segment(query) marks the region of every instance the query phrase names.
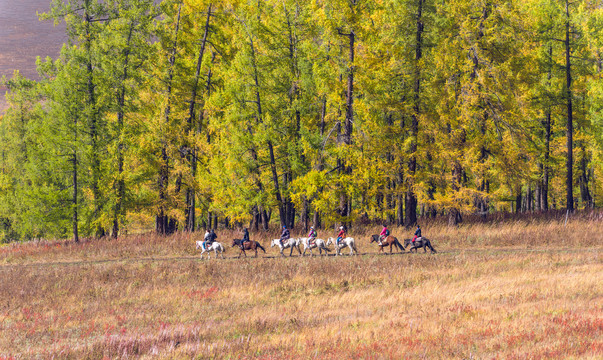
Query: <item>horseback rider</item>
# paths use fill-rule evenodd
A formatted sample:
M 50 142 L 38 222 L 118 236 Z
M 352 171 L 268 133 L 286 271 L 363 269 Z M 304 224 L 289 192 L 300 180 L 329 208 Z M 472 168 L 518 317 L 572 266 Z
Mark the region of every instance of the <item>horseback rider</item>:
M 207 243 L 211 241 L 210 238 L 210 230 L 208 229 L 207 228 L 204 236 L 203 239 L 204 240 L 202 244 L 203 245 L 203 249 L 206 250 L 207 248 Z
M 313 245 L 314 241 L 317 236 L 317 232 L 315 230 L 313 226 L 311 226 L 310 231 L 308 235 L 308 243 L 311 247 Z
M 382 241 L 389 236 L 390 233 L 388 229 L 387 228 L 386 224 L 383 224 L 383 228 L 380 234 L 379 235 L 379 245 L 381 246 L 383 245 Z
M 244 246 L 245 242 L 249 242 L 250 241 L 249 237 L 249 233 L 247 228 L 244 228 L 243 233 L 243 237 L 241 241 L 241 245 L 240 246 L 242 250 L 244 250 Z
M 284 246 L 284 241 L 288 240 L 290 237 L 290 233 L 288 229 L 287 229 L 285 225 L 282 226 L 283 230 L 281 236 L 279 240 L 281 246 Z
M 346 232 L 344 226 L 340 226 L 339 229 L 340 230 L 337 236 L 337 239 L 336 244 L 339 245 L 340 241 L 346 237 Z
M 422 237 L 421 233 L 421 229 L 419 225 L 417 223 L 417 228 L 414 234 L 414 236 L 412 240 L 413 244 L 416 240 L 417 239 Z

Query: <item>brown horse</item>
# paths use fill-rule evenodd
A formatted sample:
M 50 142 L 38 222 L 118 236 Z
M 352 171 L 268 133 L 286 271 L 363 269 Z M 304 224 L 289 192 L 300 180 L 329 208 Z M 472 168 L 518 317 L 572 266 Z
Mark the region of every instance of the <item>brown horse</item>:
M 266 252 L 265 250 L 258 241 L 247 241 L 245 242 L 243 247 L 241 249 L 241 244 L 242 240 L 238 239 L 234 239 L 232 243 L 232 247 L 238 246 L 240 250 L 239 256 L 238 257 L 240 258 L 242 253 L 246 258 L 247 256 L 245 250 L 255 251 L 255 257 L 259 256 L 258 255 L 257 249 L 259 248 L 264 251 L 265 254 Z
M 388 246 L 389 246 L 390 250 L 390 254 L 391 254 L 393 249 L 392 249 L 394 245 L 398 248 L 403 252 L 405 250 L 403 246 L 398 240 L 396 237 L 389 235 L 382 240 L 380 247 L 379 252 L 384 252 L 384 248 Z M 371 238 L 370 243 L 374 242 L 379 243 L 379 235 L 372 235 Z

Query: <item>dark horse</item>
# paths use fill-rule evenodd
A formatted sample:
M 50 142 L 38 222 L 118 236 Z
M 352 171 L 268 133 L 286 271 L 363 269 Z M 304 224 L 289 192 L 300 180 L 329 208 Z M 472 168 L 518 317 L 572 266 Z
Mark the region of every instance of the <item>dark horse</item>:
M 241 244 L 242 240 L 238 239 L 234 239 L 231 247 L 233 247 L 237 246 L 240 250 L 239 257 L 240 258 L 242 253 L 246 258 L 247 256 L 245 250 L 255 251 L 255 257 L 257 257 L 258 256 L 257 251 L 258 248 L 262 250 L 266 253 L 265 249 L 263 248 L 259 242 L 255 241 L 249 241 L 245 242 L 243 248 L 241 248 Z
M 380 246 L 379 252 L 384 252 L 384 248 L 388 246 L 390 247 L 390 253 L 391 255 L 393 249 L 392 248 L 394 245 L 403 252 L 405 250 L 403 245 L 400 243 L 396 237 L 389 235 L 382 240 L 382 244 Z M 370 243 L 374 242 L 379 243 L 379 235 L 371 235 L 371 238 Z
M 432 253 L 437 253 L 437 252 L 432 246 L 430 240 L 424 237 L 422 237 L 417 239 L 414 243 L 412 243 L 412 239 L 405 239 L 405 246 L 408 247 L 409 245 L 413 245 L 409 248 L 410 253 L 413 250 L 417 251 L 418 248 L 423 248 L 425 253 L 426 252 L 428 247 L 430 249 Z

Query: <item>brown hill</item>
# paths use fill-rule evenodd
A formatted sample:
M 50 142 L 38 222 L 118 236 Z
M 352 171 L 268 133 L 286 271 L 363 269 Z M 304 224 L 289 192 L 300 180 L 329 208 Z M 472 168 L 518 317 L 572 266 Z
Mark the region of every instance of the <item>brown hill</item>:
M 0 0 L 0 76 L 4 75 L 10 77 L 15 70 L 19 70 L 23 75 L 29 78 L 37 78 L 35 61 L 37 56 L 45 57 L 47 56 L 56 57 L 62 45 L 67 39 L 63 25 L 56 26 L 50 21 L 39 21 L 37 14 L 49 10 L 50 0 Z M 0 102 L 0 112 L 6 106 L 3 98 Z M 0 97 L 4 97 L 4 89 L 0 89 Z

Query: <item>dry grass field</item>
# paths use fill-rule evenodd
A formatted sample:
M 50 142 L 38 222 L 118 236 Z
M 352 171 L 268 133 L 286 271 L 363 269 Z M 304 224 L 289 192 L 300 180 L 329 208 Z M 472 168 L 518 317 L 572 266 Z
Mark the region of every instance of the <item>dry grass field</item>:
M 602 359 L 603 355 L 603 219 L 598 215 L 573 218 L 565 225 L 557 219 L 503 221 L 450 228 L 434 223 L 423 228 L 439 253 L 400 254 L 392 256 L 376 255 L 377 248 L 368 244 L 368 235 L 378 228 L 350 231 L 358 240 L 361 256 L 279 258 L 276 248 L 267 248 L 268 256 L 261 253 L 260 258 L 234 259 L 237 253 L 226 240 L 237 234 L 219 231 L 220 240 L 228 247 L 227 260 L 199 260 L 193 241 L 201 234 L 178 234 L 168 238 L 139 235 L 117 240 L 90 240 L 77 244 L 59 241 L 43 241 L 0 247 L 0 359 L 115 359 L 204 359 L 209 358 L 260 359 L 415 359 Z M 268 246 L 268 235 L 260 241 Z

